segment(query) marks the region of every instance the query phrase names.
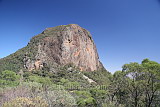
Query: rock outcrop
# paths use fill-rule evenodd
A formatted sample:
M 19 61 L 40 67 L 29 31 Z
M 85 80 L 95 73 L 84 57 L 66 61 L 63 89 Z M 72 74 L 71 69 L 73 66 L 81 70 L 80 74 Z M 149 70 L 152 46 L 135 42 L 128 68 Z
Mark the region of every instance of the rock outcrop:
M 48 67 L 51 71 L 55 68 L 59 66 L 70 64 L 72 64 L 79 68 L 80 70 L 85 71 L 92 71 L 97 70 L 103 67 L 100 61 L 99 62 L 99 58 L 96 47 L 94 43 L 90 33 L 86 30 L 78 25 L 74 24 L 71 24 L 67 25 L 63 25 L 51 28 L 48 28 L 38 35 L 33 37 L 29 43 L 24 49 L 20 50 L 21 51 L 19 56 L 23 56 L 23 66 L 24 68 L 29 70 L 29 71 L 41 69 Z M 14 56 L 16 55 L 11 55 Z

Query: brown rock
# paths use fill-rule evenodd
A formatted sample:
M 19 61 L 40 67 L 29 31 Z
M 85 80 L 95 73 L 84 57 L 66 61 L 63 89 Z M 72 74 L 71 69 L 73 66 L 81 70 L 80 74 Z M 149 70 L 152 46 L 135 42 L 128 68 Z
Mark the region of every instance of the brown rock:
M 29 69 L 31 70 L 36 69 L 42 69 L 44 64 L 50 67 L 52 67 L 64 65 L 72 63 L 73 64 L 83 71 L 92 71 L 97 70 L 100 68 L 102 68 L 102 64 L 100 63 L 96 47 L 89 32 L 86 30 L 75 24 L 71 24 L 69 25 L 64 25 L 56 27 L 50 28 L 48 28 L 40 34 L 34 37 L 33 38 L 29 44 L 30 44 L 34 45 L 37 51 L 34 59 L 27 59 L 27 61 L 25 61 L 25 66 L 27 63 L 28 68 Z M 29 62 L 31 62 L 34 61 L 34 63 L 30 63 L 30 65 L 28 65 Z

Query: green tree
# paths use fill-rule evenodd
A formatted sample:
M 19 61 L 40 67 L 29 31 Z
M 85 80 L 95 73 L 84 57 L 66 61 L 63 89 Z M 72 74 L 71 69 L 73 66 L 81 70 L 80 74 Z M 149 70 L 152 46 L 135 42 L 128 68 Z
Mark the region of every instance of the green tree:
M 77 101 L 78 106 L 83 107 L 95 107 L 96 105 L 95 99 L 93 98 L 91 93 L 87 91 L 77 91 L 74 93 L 78 96 Z
M 19 79 L 21 77 L 15 73 L 15 72 L 7 70 L 4 71 L 0 73 L 2 74 L 0 75 L 1 79 L 9 81 L 15 81 Z
M 127 76 L 126 78 L 126 73 L 121 71 L 116 71 L 113 75 L 112 82 L 109 87 L 110 96 L 110 100 L 113 102 L 118 102 L 115 104 L 125 104 L 129 101 L 128 98 L 128 90 L 127 86 L 128 84 L 128 80 L 129 80 Z
M 131 64 L 126 64 L 121 68 L 123 68 L 123 72 L 125 72 L 125 75 L 130 79 L 126 82 L 128 82 L 127 89 L 128 87 L 129 94 L 128 94 L 130 98 L 131 104 L 131 106 L 137 107 L 142 106 L 141 103 L 141 99 L 143 92 L 143 85 L 141 82 L 142 77 L 141 79 L 143 72 L 142 73 L 143 69 L 143 68 L 140 64 L 136 63 L 129 63 Z
M 2 72 L 0 72 L 0 86 L 2 87 L 11 86 L 15 86 L 19 84 L 20 75 L 18 75 L 14 72 L 12 71 L 6 70 Z
M 145 99 L 146 107 L 151 107 L 152 105 L 156 106 L 160 106 L 160 102 L 159 104 L 157 103 L 159 102 L 155 101 L 159 99 L 159 94 L 156 94 L 160 92 L 160 81 L 159 83 L 160 79 L 160 64 L 156 62 L 152 61 L 151 61 L 148 59 L 144 59 L 142 62 L 142 66 L 144 67 L 143 78 L 143 80 L 146 82 L 142 82 L 145 84 L 143 84 L 145 92 Z

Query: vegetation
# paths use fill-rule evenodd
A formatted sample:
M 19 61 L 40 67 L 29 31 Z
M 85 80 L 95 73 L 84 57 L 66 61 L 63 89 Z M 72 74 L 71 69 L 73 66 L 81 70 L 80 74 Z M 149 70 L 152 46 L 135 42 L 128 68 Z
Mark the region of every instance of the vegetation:
M 159 101 L 160 95 L 160 64 L 156 62 L 155 62 L 147 59 L 143 60 L 141 64 L 135 63 L 126 64 L 122 67 L 123 69 L 122 71 L 118 71 L 114 73 L 112 83 L 110 84 L 111 98 L 112 101 L 116 101 L 117 104 L 122 104 L 128 107 L 159 107 L 160 105 Z
M 77 69 L 72 65 L 68 65 L 63 67 L 59 69 L 59 72 L 48 72 L 46 69 L 29 72 L 22 70 L 21 72 L 17 71 L 11 71 L 11 69 L 5 70 L 0 73 L 0 106 L 5 107 L 159 107 L 160 105 L 160 64 L 156 62 L 152 61 L 148 59 L 144 59 L 141 64 L 135 63 L 126 64 L 122 66 L 122 71 L 116 71 L 113 75 L 105 70 L 103 69 L 98 71 L 88 72 L 82 72 Z M 93 80 L 95 83 L 91 83 L 83 77 L 84 75 Z
M 17 98 L 8 102 L 6 102 L 1 106 L 6 107 L 48 107 L 48 105 L 45 100 L 44 100 L 40 97 L 33 98 L 19 97 L 21 98 Z

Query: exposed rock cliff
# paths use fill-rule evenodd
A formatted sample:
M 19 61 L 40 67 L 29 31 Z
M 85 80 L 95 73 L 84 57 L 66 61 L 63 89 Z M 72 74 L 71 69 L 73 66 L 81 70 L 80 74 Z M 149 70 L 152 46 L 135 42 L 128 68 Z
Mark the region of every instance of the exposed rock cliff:
M 72 24 L 68 25 L 63 25 L 51 28 L 48 28 L 40 34 L 32 38 L 28 45 L 23 49 L 19 50 L 24 52 L 17 52 L 15 56 L 15 54 L 10 56 L 16 57 L 16 55 L 22 56 L 24 57 L 18 59 L 23 60 L 23 66 L 24 68 L 30 70 L 28 71 L 36 70 L 45 68 L 43 67 L 47 67 L 51 70 L 59 66 L 69 64 L 73 64 L 83 71 L 92 71 L 97 70 L 100 68 L 102 68 L 102 64 L 100 63 L 96 47 L 89 32 L 86 30 L 75 24 Z

